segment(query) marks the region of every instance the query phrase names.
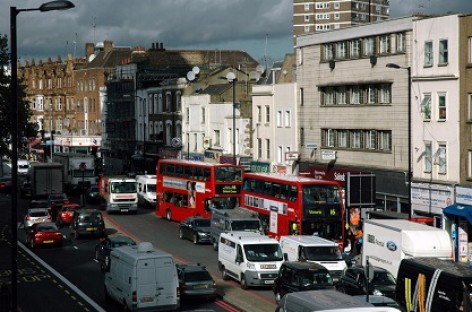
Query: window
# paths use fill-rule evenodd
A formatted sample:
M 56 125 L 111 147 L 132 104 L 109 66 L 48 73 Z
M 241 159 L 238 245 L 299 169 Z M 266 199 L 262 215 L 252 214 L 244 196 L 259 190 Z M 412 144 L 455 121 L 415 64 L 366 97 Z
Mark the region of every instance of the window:
M 290 128 L 291 126 L 291 112 L 290 110 L 286 110 L 285 112 L 284 119 L 284 125 L 286 128 Z
M 304 90 L 305 89 L 301 88 L 299 89 L 300 105 L 301 106 L 305 105 L 304 104 Z
M 390 84 L 380 85 L 380 103 L 384 104 L 388 104 L 391 103 L 391 86 Z
M 366 56 L 374 55 L 375 51 L 375 45 L 374 38 L 370 37 L 372 38 L 366 38 L 364 41 L 364 46 L 363 55 Z
M 346 59 L 347 55 L 347 43 L 345 42 L 338 42 L 336 45 L 336 58 L 339 59 Z
M 346 99 L 346 88 L 343 86 L 341 86 L 336 88 L 336 104 L 347 104 Z
M 158 97 L 158 104 L 157 111 L 158 113 L 162 113 L 163 109 L 163 99 L 162 94 L 159 94 Z
M 468 96 L 468 120 L 471 121 L 472 121 L 472 94 L 469 93 Z
M 424 149 L 424 172 L 429 173 L 431 173 L 432 169 L 432 146 L 431 142 L 425 142 Z
M 334 44 L 326 44 L 324 47 L 324 59 L 325 61 L 329 60 L 333 60 L 334 58 Z
M 214 143 L 215 141 L 214 145 L 219 146 L 221 145 L 221 135 L 220 130 L 214 130 Z
M 259 160 L 262 156 L 262 139 L 258 138 L 257 141 L 257 157 Z
M 335 145 L 335 131 L 332 129 L 328 129 L 326 132 L 326 139 L 325 137 L 326 146 L 330 147 L 334 147 Z
M 305 11 L 309 11 L 310 9 L 310 4 L 309 3 L 305 3 L 304 5 L 304 9 Z
M 334 18 L 335 20 L 339 20 L 340 18 L 340 13 L 334 13 Z
M 405 37 L 404 33 L 399 33 L 397 34 L 396 35 L 396 42 L 395 40 L 396 48 L 396 52 L 404 52 L 406 51 L 405 46 Z
M 380 47 L 380 51 L 378 51 L 382 54 L 385 54 L 390 52 L 390 36 L 388 35 L 383 35 L 379 37 L 380 42 L 379 49 Z
M 310 26 L 309 25 L 305 25 L 304 27 L 304 31 L 305 33 L 309 33 L 310 31 Z
M 472 179 L 472 152 L 470 149 L 468 152 L 468 179 Z
M 361 132 L 359 131 L 351 131 L 351 135 L 350 139 L 351 139 L 350 143 L 350 147 L 353 148 L 361 148 Z
M 190 110 L 188 106 L 186 109 L 186 122 L 189 123 L 190 117 Z
M 439 174 L 443 174 L 447 173 L 447 168 L 446 149 L 446 145 L 442 144 L 440 144 L 438 148 L 437 154 L 439 169 L 438 167 L 438 172 Z
M 368 103 L 370 104 L 374 104 L 378 103 L 378 90 L 375 85 L 369 85 L 368 88 Z
M 308 15 L 304 15 L 304 20 L 305 22 L 309 22 L 310 20 L 310 16 Z
M 353 86 L 351 89 L 351 96 L 350 103 L 353 104 L 360 104 L 360 87 L 358 86 Z
M 201 110 L 201 123 L 204 124 L 206 123 L 206 112 L 205 107 L 202 107 Z
M 276 119 L 277 127 L 282 127 L 282 111 L 277 111 Z
M 176 111 L 179 112 L 181 111 L 181 105 L 182 107 L 181 98 L 181 94 L 182 93 L 178 92 L 176 94 Z
M 324 104 L 327 105 L 333 105 L 334 103 L 334 91 L 335 91 L 333 87 L 327 87 L 325 91 L 323 95 L 324 95 Z
M 340 9 L 340 3 L 338 2 L 334 2 L 334 9 Z
M 424 43 L 424 66 L 432 66 L 433 62 L 433 43 L 430 41 Z
M 472 37 L 468 37 L 468 64 L 472 64 Z
M 440 40 L 439 43 L 439 64 L 447 64 L 448 62 L 448 40 L 444 39 L 446 40 Z
M 379 136 L 381 141 L 380 144 L 380 149 L 386 151 L 391 151 L 392 149 L 392 138 L 391 131 L 380 131 L 380 135 Z
M 336 131 L 337 139 L 337 143 L 336 141 L 338 147 L 347 147 L 347 131 L 345 130 L 338 130 Z
M 283 163 L 283 146 L 278 146 L 277 149 L 277 163 Z
M 441 121 L 445 121 L 446 119 L 446 95 L 444 94 L 439 94 L 438 97 L 438 120 Z
M 431 117 L 431 94 L 423 94 L 423 99 L 421 103 L 421 108 L 423 115 L 423 120 L 425 121 L 429 121 Z
M 353 40 L 351 41 L 350 42 L 350 57 L 353 58 L 359 58 L 360 56 L 360 40 Z
M 369 149 L 377 149 L 377 131 L 375 130 L 371 130 L 367 133 L 368 135 L 366 136 L 368 136 L 366 141 L 367 145 L 366 147 Z
M 172 108 L 172 96 L 170 92 L 168 92 L 166 93 L 165 106 L 165 110 L 166 112 L 170 112 Z
M 300 145 L 302 146 L 306 145 L 304 143 L 305 140 L 304 135 L 304 128 L 300 128 Z
M 257 106 L 257 122 L 260 123 L 262 122 L 262 115 L 261 106 Z
M 270 122 L 270 108 L 271 107 L 267 106 L 265 108 L 265 122 L 268 123 Z
M 271 156 L 270 149 L 270 139 L 266 139 L 265 142 L 266 140 L 266 159 L 269 160 Z

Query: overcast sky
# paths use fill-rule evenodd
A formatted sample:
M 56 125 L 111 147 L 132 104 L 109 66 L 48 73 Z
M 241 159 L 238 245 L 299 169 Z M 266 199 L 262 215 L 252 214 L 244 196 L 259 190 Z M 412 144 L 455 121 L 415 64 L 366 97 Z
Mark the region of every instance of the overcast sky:
M 68 53 L 80 58 L 85 55 L 84 48 L 86 42 L 99 42 L 110 39 L 117 46 L 142 46 L 150 49 L 152 42 L 163 42 L 165 49 L 233 49 L 246 51 L 262 64 L 266 55 L 269 65 L 273 61 L 282 60 L 285 54 L 292 52 L 292 0 L 72 0 L 76 7 L 67 11 L 39 12 L 21 12 L 17 18 L 18 40 L 18 55 L 21 60 L 56 58 L 60 56 L 64 59 Z M 444 14 L 448 12 L 457 12 L 472 13 L 472 0 L 391 0 L 391 17 L 409 16 L 418 12 Z M 45 1 L 37 0 L 0 0 L 0 34 L 9 36 L 9 7 L 15 5 L 17 9 L 36 8 Z

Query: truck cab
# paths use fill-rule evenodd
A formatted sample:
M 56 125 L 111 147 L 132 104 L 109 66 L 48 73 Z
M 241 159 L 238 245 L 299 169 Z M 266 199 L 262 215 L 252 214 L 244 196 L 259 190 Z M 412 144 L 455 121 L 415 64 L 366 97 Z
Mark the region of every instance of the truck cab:
M 137 212 L 137 203 L 138 201 L 137 196 L 136 179 L 123 176 L 124 177 L 110 177 L 102 176 L 99 181 L 99 193 L 102 199 L 102 202 L 107 212 L 118 212 L 136 214 Z

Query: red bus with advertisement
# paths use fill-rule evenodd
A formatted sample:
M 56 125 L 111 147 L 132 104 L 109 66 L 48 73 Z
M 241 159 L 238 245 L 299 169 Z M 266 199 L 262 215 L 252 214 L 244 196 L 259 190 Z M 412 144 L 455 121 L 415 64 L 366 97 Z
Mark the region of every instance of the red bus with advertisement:
M 242 182 L 243 167 L 235 165 L 227 164 L 208 163 L 196 161 L 173 159 L 160 159 L 157 165 L 156 172 L 156 194 L 157 200 L 156 211 L 156 215 L 166 219 L 180 222 L 189 217 L 194 216 L 200 216 L 209 218 L 211 214 L 210 208 L 223 209 L 231 209 L 239 205 L 240 193 Z
M 283 175 L 275 173 L 245 173 L 243 177 L 243 184 L 241 192 L 241 205 L 258 213 L 268 235 L 278 238 L 283 235 L 317 235 L 338 242 L 342 247 L 344 240 L 345 211 L 343 201 L 343 191 L 337 182 L 333 181 L 320 180 L 292 175 Z

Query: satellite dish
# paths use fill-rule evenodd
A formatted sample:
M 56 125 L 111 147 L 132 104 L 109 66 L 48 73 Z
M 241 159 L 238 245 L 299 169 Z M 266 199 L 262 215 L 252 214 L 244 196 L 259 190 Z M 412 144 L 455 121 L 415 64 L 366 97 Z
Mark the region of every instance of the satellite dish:
M 235 74 L 233 73 L 235 72 L 228 72 L 226 76 L 226 79 L 231 82 L 235 80 L 236 78 Z
M 261 75 L 262 74 L 256 71 L 251 71 L 249 74 L 249 79 L 252 80 L 258 81 L 260 79 Z
M 192 69 L 192 72 L 196 75 L 198 75 L 200 71 L 200 68 L 198 66 L 194 66 Z
M 258 72 L 262 74 L 263 72 L 264 74 L 265 68 L 261 65 L 257 65 L 256 70 Z
M 193 71 L 189 71 L 187 74 L 187 80 L 191 81 L 195 80 L 196 77 L 194 72 Z
M 175 148 L 181 147 L 182 143 L 180 138 L 173 138 L 171 141 L 171 146 Z

